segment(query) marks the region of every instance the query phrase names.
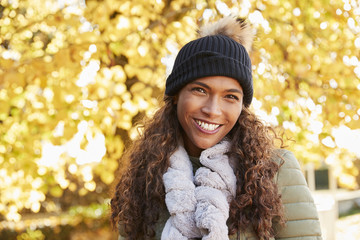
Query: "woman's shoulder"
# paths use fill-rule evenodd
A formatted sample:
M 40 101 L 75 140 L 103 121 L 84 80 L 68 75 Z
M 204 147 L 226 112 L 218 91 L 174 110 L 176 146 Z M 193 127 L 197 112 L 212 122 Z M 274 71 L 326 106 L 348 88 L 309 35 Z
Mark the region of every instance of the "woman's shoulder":
M 281 195 L 282 202 L 284 206 L 286 214 L 286 227 L 284 228 L 276 225 L 274 228 L 278 231 L 277 239 L 287 238 L 296 239 L 321 239 L 321 230 L 316 207 L 313 201 L 312 195 L 307 185 L 306 180 L 301 170 L 300 165 L 294 154 L 290 151 L 283 149 L 278 149 L 274 155 L 273 160 L 280 165 L 279 170 L 275 177 L 275 181 L 277 185 Z
M 278 149 L 275 153 L 273 158 L 271 159 L 279 165 L 279 169 L 278 172 L 275 177 L 275 182 L 280 186 L 278 187 L 291 186 L 293 185 L 298 186 L 306 186 L 307 188 L 307 184 L 302 171 L 299 163 L 297 159 L 294 154 L 290 151 L 285 149 Z
M 300 165 L 297 159 L 293 153 L 293 152 L 290 151 L 286 149 L 277 149 L 274 154 L 272 158 L 272 160 L 278 164 L 282 170 L 287 169 L 300 169 Z

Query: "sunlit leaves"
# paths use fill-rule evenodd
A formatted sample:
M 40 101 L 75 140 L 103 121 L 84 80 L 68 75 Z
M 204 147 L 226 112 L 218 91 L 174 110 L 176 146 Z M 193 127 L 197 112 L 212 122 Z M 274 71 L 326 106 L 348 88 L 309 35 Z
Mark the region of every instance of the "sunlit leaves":
M 254 53 L 255 65 L 255 96 L 264 103 L 263 108 L 269 112 L 273 105 L 280 106 L 281 111 L 277 118 L 279 123 L 293 136 L 296 143 L 292 148 L 298 157 L 304 161 L 322 161 L 330 155 L 334 154 L 338 158 L 352 158 L 348 155 L 342 154 L 333 148 L 321 142 L 324 139 L 334 139 L 332 131 L 337 126 L 344 124 L 354 129 L 360 127 L 358 119 L 359 98 L 357 98 L 359 78 L 356 74 L 356 68 L 359 64 L 357 58 L 359 50 L 354 43 L 359 30 L 359 4 L 354 2 L 338 1 L 311 2 L 279 1 L 263 1 L 259 6 L 262 17 L 270 23 L 271 31 L 266 31 L 264 27 L 258 27 L 258 37 L 254 47 L 261 51 Z M 352 183 L 347 186 L 352 187 L 357 186 Z M 337 161 L 337 165 L 341 165 L 341 161 Z M 352 175 L 357 173 L 346 173 Z
M 360 11 L 357 3 L 340 1 L 295 1 L 291 0 L 253 1 L 183 1 L 117 1 L 113 0 L 97 1 L 40 1 L 36 0 L 16 1 L 2 0 L 0 23 L 0 165 L 0 184 L 1 192 L 10 192 L 0 200 L 0 213 L 10 220 L 19 220 L 19 213 L 24 208 L 34 212 L 55 211 L 59 208 L 51 199 L 60 199 L 69 192 L 78 197 L 93 193 L 107 195 L 101 188 L 109 185 L 116 177 L 116 169 L 123 169 L 127 163 L 117 163 L 127 143 L 138 135 L 137 123 L 146 115 L 151 115 L 158 106 L 163 96 L 165 78 L 179 49 L 187 42 L 195 38 L 197 25 L 218 18 L 227 13 L 246 17 L 257 31 L 252 54 L 255 92 L 253 109 L 272 124 L 282 126 L 288 136 L 297 142 L 290 146 L 302 162 L 321 161 L 335 154 L 339 159 L 348 157 L 343 150 L 339 151 L 333 129 L 343 124 L 353 129 L 359 128 L 360 100 L 357 95 L 360 89 L 359 35 Z M 348 167 L 342 166 L 348 177 L 358 173 L 350 172 Z M 352 182 L 346 177 L 342 177 L 342 182 Z

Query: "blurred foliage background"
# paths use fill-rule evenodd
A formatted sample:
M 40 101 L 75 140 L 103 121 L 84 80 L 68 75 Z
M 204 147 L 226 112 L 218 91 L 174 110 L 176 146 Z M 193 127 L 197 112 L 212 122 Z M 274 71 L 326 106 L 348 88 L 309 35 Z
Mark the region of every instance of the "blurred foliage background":
M 339 186 L 350 189 L 359 189 L 360 147 L 360 61 L 360 2 L 353 0 L 243 0 L 127 0 L 0 0 L 0 232 L 0 239 L 96 239 L 100 236 L 105 239 L 115 239 L 109 228 L 108 216 L 110 189 L 118 169 L 122 169 L 127 163 L 117 162 L 125 147 L 137 134 L 136 124 L 145 116 L 150 116 L 161 102 L 166 75 L 170 70 L 177 52 L 187 42 L 195 38 L 198 25 L 230 14 L 246 18 L 257 31 L 252 54 L 255 92 L 252 108 L 258 115 L 269 123 L 283 128 L 287 136 L 294 140 L 289 147 L 303 164 L 314 162 L 319 168 L 325 164 L 334 166 Z

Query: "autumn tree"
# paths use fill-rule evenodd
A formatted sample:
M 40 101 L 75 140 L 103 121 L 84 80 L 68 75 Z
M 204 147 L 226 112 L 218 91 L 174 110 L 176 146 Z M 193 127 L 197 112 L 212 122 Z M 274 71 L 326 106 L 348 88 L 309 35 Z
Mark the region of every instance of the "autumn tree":
M 1 0 L 0 13 L 0 137 L 0 213 L 6 220 L 19 221 L 23 212 L 59 212 L 74 204 L 85 205 L 95 202 L 103 202 L 108 196 L 108 186 L 114 181 L 116 169 L 124 167 L 127 163 L 117 162 L 124 148 L 138 133 L 136 125 L 144 116 L 150 116 L 159 105 L 163 96 L 165 78 L 180 47 L 196 37 L 197 25 L 231 14 L 246 18 L 257 31 L 252 54 L 255 93 L 252 108 L 265 120 L 271 124 L 284 128 L 286 135 L 296 142 L 290 146 L 302 163 L 311 162 L 336 164 L 342 162 L 339 169 L 340 183 L 353 188 L 358 187 L 354 178 L 360 174 L 353 164 L 355 153 L 339 147 L 334 131 L 341 127 L 350 130 L 359 128 L 360 100 L 357 96 L 360 89 L 360 63 L 358 58 L 360 46 L 360 6 L 356 1 L 325 0 L 317 1 L 278 0 L 248 1 L 158 0 L 154 1 L 80 0 Z

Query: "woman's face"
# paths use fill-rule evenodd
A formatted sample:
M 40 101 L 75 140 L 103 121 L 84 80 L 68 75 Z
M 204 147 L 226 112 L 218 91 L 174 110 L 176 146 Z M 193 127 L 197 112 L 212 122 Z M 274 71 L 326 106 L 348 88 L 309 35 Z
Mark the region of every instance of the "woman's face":
M 242 110 L 242 106 L 243 92 L 239 82 L 232 78 L 221 76 L 211 76 L 198 79 L 188 84 L 181 89 L 175 100 L 177 104 L 177 116 L 183 130 L 183 138 L 185 148 L 191 156 L 199 157 L 202 150 L 212 147 L 224 138 L 230 131 L 236 123 Z

